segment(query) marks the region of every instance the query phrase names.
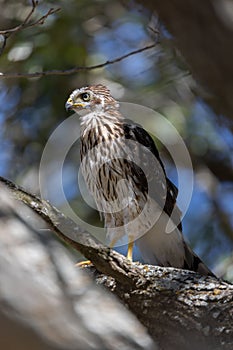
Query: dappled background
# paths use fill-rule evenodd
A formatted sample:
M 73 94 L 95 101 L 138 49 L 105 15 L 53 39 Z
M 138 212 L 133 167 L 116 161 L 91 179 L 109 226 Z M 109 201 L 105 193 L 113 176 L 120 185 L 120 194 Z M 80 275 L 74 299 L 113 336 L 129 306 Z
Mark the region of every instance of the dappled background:
M 232 256 L 233 245 L 232 156 L 232 134 L 229 120 L 225 116 L 218 117 L 198 96 L 201 88 L 192 78 L 188 66 L 173 45 L 173 38 L 159 22 L 157 18 L 135 4 L 130 7 L 125 7 L 118 1 L 99 0 L 89 2 L 85 1 L 41 1 L 31 19 L 34 22 L 50 9 L 60 7 L 60 11 L 48 17 L 43 25 L 37 25 L 17 32 L 8 38 L 1 58 L 1 73 L 30 73 L 57 70 L 66 70 L 79 66 L 94 66 L 119 57 L 145 46 L 158 42 L 154 48 L 131 56 L 117 63 L 91 70 L 83 70 L 71 75 L 46 75 L 40 78 L 0 78 L 0 94 L 1 98 L 0 113 L 1 131 L 0 173 L 35 193 L 39 193 L 39 167 L 42 154 L 47 141 L 54 130 L 68 115 L 63 107 L 69 94 L 74 88 L 89 84 L 100 83 L 107 85 L 118 100 L 141 104 L 158 111 L 174 125 L 187 145 L 193 164 L 195 180 L 192 200 L 188 211 L 184 219 L 184 232 L 194 249 L 211 268 L 228 279 L 233 279 Z M 86 221 L 100 226 L 98 214 L 85 204 L 80 194 L 77 177 L 79 160 L 78 143 L 68 153 L 63 169 L 63 177 L 64 189 L 68 200 L 74 211 Z M 14 27 L 23 21 L 31 9 L 31 3 L 27 1 L 8 1 L 0 0 L 1 11 L 0 16 L 1 30 Z M 165 146 L 157 143 L 169 176 L 177 185 L 177 174 Z M 53 204 L 62 210 L 66 207 L 63 202 L 56 194 L 56 173 L 51 173 L 48 179 L 48 185 Z M 71 136 L 65 133 L 61 136 L 61 144 Z M 141 125 L 146 124 L 146 115 L 142 115 Z M 191 169 L 181 169 L 188 174 Z M 147 123 L 147 130 L 151 131 Z

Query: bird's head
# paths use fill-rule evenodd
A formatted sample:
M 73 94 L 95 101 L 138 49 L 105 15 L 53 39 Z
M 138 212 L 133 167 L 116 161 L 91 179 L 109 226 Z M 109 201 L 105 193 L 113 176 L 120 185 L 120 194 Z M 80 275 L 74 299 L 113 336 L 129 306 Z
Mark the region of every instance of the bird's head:
M 72 110 L 78 112 L 84 110 L 99 111 L 103 111 L 110 108 L 118 108 L 119 106 L 115 99 L 112 97 L 108 88 L 104 86 L 99 84 L 100 85 L 94 85 L 80 88 L 73 91 L 69 97 L 65 105 L 66 110 Z

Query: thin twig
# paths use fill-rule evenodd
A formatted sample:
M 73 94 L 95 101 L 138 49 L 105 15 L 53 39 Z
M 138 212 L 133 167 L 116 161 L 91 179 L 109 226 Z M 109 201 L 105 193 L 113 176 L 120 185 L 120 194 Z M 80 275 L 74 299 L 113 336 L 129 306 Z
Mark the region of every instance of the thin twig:
M 61 8 L 55 8 L 57 9 L 51 8 L 49 9 L 46 14 L 42 16 L 37 20 L 35 22 L 29 23 L 28 23 L 30 19 L 35 11 L 36 7 L 38 6 L 38 2 L 32 1 L 33 6 L 31 10 L 23 22 L 19 25 L 13 28 L 0 31 L 0 34 L 5 35 L 10 35 L 21 30 L 38 25 L 40 25 L 44 24 L 45 19 L 51 15 L 61 10 L 59 9 Z
M 7 39 L 13 34 L 17 34 L 16 33 L 27 28 L 33 27 L 39 25 L 43 25 L 46 19 L 51 15 L 61 10 L 59 9 L 61 8 L 50 8 L 47 12 L 47 13 L 42 16 L 37 20 L 33 22 L 29 22 L 39 3 L 39 1 L 32 0 L 32 7 L 30 11 L 24 20 L 21 24 L 15 27 L 9 29 L 3 30 L 0 31 L 0 35 L 4 35 L 4 39 L 3 44 L 0 50 L 0 55 L 1 55 L 6 45 L 6 44 Z
M 31 78 L 47 76 L 62 75 L 69 75 L 82 71 L 87 71 L 91 70 L 98 69 L 114 64 L 123 60 L 129 57 L 145 51 L 154 48 L 157 44 L 158 43 L 154 43 L 152 44 L 144 47 L 130 52 L 122 56 L 116 58 L 112 60 L 108 60 L 100 64 L 95 65 L 91 66 L 86 66 L 74 67 L 70 69 L 64 70 L 52 70 L 39 72 L 29 73 L 0 73 L 0 78 Z

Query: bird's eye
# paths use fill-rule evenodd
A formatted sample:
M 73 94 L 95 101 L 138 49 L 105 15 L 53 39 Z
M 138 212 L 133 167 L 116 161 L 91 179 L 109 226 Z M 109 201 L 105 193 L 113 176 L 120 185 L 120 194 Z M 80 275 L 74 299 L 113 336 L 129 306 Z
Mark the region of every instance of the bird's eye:
M 80 94 L 82 95 L 80 96 L 83 101 L 88 102 L 90 99 L 90 94 L 88 93 L 82 93 L 84 94 Z

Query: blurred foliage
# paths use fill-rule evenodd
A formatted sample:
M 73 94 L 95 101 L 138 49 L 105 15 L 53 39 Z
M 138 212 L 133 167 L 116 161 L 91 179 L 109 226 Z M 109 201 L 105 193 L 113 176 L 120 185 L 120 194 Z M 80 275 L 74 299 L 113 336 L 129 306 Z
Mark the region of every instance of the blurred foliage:
M 51 133 L 67 116 L 64 105 L 68 95 L 74 88 L 89 84 L 100 83 L 108 85 L 116 99 L 141 104 L 152 108 L 163 114 L 177 129 L 187 144 L 194 165 L 195 183 L 193 198 L 184 221 L 185 236 L 190 240 L 194 248 L 211 267 L 216 267 L 221 261 L 221 273 L 228 271 L 228 277 L 233 275 L 229 270 L 229 265 L 223 270 L 222 261 L 231 261 L 230 256 L 233 247 L 232 216 L 233 211 L 232 196 L 232 135 L 224 118 L 219 122 L 211 110 L 197 97 L 199 86 L 193 81 L 185 63 L 173 46 L 172 39 L 162 26 L 160 30 L 161 42 L 153 49 L 128 58 L 121 62 L 96 70 L 86 70 L 70 76 L 47 76 L 40 78 L 0 79 L 0 88 L 1 103 L 0 110 L 1 134 L 1 175 L 8 177 L 34 192 L 39 192 L 38 175 L 41 156 L 46 143 Z M 32 72 L 57 69 L 65 70 L 77 66 L 94 65 L 119 56 L 151 43 L 156 37 L 154 30 L 158 25 L 157 18 L 135 5 L 125 8 L 118 1 L 98 0 L 91 1 L 77 0 L 67 1 L 41 1 L 31 19 L 36 20 L 52 7 L 60 7 L 61 11 L 47 18 L 44 24 L 23 30 L 9 37 L 1 58 L 1 72 Z M 69 151 L 64 167 L 63 176 L 65 192 L 72 208 L 86 221 L 98 224 L 98 214 L 90 209 L 81 198 L 77 182 L 77 171 L 79 158 L 78 143 Z M 1 30 L 11 28 L 22 23 L 30 10 L 32 4 L 28 1 L 0 0 L 1 11 L 0 16 Z M 165 162 L 169 177 L 176 182 L 175 171 L 164 146 L 159 144 L 160 151 Z M 56 174 L 52 174 L 48 181 L 48 187 L 52 188 L 54 204 L 63 209 L 64 204 L 56 196 Z M 70 136 L 65 133 L 61 137 L 61 143 Z M 142 125 L 146 117 L 142 117 Z

